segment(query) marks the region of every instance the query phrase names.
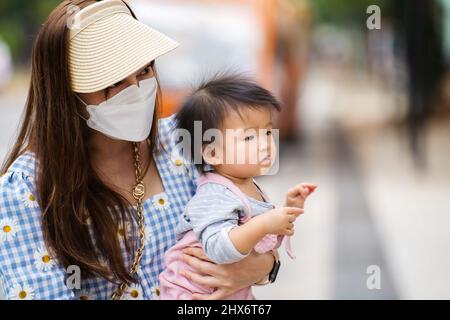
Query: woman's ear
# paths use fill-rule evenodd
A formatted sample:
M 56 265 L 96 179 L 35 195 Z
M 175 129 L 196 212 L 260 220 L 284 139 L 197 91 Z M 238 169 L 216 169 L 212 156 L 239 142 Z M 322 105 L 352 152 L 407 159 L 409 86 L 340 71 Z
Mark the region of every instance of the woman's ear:
M 222 158 L 221 151 L 220 153 L 217 147 L 217 146 L 214 142 L 207 144 L 206 144 L 202 146 L 202 153 L 203 161 L 207 163 L 208 164 L 215 166 L 215 165 L 219 165 L 223 163 Z

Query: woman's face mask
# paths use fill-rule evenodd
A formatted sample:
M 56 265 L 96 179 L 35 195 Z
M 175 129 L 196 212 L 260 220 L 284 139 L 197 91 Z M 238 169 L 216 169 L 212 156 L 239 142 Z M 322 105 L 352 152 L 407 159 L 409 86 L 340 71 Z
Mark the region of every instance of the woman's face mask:
M 151 130 L 153 119 L 157 89 L 157 82 L 155 77 L 139 81 L 139 87 L 136 85 L 132 85 L 123 90 L 111 98 L 97 105 L 88 105 L 80 99 L 85 104 L 90 117 L 86 121 L 88 126 L 93 129 L 100 132 L 113 139 L 137 142 L 145 140 L 148 136 Z

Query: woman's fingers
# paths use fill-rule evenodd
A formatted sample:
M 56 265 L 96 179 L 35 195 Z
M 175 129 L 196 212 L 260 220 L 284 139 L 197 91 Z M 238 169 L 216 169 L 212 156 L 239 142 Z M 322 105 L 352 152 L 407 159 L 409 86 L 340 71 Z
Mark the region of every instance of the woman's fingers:
M 225 290 L 219 288 L 219 289 L 210 294 L 193 294 L 192 297 L 193 300 L 221 300 L 225 298 L 228 295 Z
M 194 256 L 200 259 L 210 262 L 212 262 L 206 255 L 204 252 L 205 251 L 201 248 L 195 247 L 189 247 L 185 249 L 184 248 L 183 253 L 193 256 Z
M 192 256 L 187 254 L 183 254 L 181 258 L 186 263 L 196 270 L 201 273 L 206 274 L 213 276 L 217 275 L 216 274 L 215 269 L 216 265 L 214 263 L 203 260 L 195 256 Z
M 215 288 L 219 286 L 220 282 L 215 278 L 211 276 L 203 276 L 199 274 L 192 272 L 188 270 L 182 270 L 180 273 L 184 276 L 189 280 L 201 286 L 209 287 L 210 288 Z

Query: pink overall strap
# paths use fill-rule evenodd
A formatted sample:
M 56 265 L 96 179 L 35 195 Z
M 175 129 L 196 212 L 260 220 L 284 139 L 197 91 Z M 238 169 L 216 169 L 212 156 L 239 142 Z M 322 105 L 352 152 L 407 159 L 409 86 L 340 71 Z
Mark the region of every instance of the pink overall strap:
M 232 181 L 225 177 L 216 173 L 208 172 L 198 177 L 197 186 L 198 187 L 206 183 L 216 183 L 224 186 L 231 190 L 234 194 L 240 198 L 244 205 L 244 209 L 245 221 L 251 217 L 251 207 L 249 202 L 246 196 Z
M 264 201 L 269 202 L 271 202 L 270 198 L 268 196 L 263 190 L 260 186 L 255 180 L 254 178 L 253 181 L 253 182 L 258 189 L 264 200 Z

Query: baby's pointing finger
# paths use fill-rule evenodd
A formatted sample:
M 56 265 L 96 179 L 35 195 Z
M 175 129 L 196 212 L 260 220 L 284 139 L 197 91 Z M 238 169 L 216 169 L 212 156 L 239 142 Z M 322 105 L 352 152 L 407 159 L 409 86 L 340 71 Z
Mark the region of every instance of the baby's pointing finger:
M 308 188 L 304 186 L 302 186 L 299 188 L 301 196 L 304 198 L 306 198 L 309 194 L 310 192 Z
M 301 185 L 309 190 L 309 192 L 314 192 L 315 190 L 318 186 L 316 184 L 308 183 L 304 183 Z

